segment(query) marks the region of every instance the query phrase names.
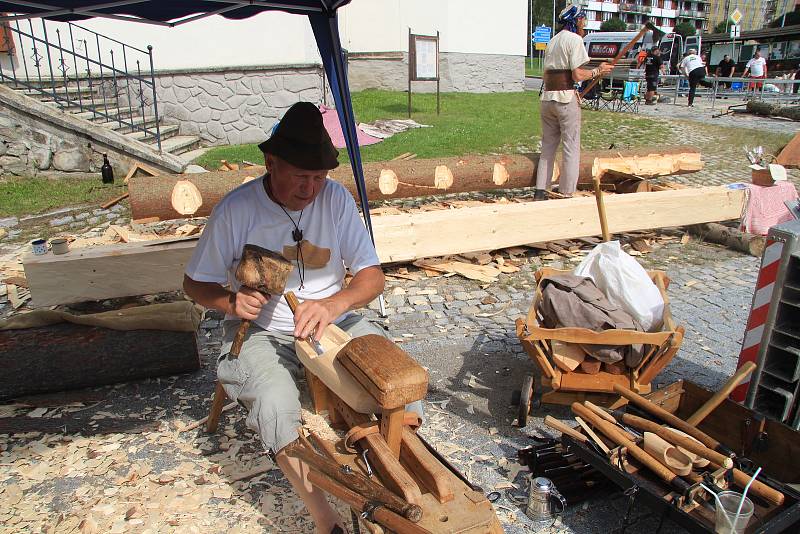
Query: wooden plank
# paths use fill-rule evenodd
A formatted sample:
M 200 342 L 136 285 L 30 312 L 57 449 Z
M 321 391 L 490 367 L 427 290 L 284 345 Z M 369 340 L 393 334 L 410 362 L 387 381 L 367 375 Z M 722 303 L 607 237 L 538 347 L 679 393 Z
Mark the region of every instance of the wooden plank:
M 487 250 L 601 234 L 593 197 L 578 197 L 554 201 L 519 203 L 499 203 L 454 209 L 376 217 L 372 220 L 379 258 L 384 263 L 410 261 L 423 258 Z M 168 245 L 154 241 L 145 244 L 128 244 L 73 250 L 63 255 L 26 256 L 24 263 L 35 306 L 41 306 L 177 290 L 182 287 L 182 273 L 195 245 L 193 241 Z M 608 195 L 605 199 L 609 231 L 615 233 L 737 219 L 741 214 L 744 203 L 744 192 L 719 186 L 619 195 Z
M 418 436 L 407 428 L 403 428 L 401 455 L 401 461 L 440 502 L 444 503 L 452 501 L 454 497 L 449 475 L 446 468 L 435 458 L 420 440 Z
M 504 248 L 530 243 L 552 241 L 602 233 L 593 197 L 578 197 L 567 199 L 533 203 L 495 204 L 451 210 L 445 210 L 378 217 L 372 221 L 378 254 L 382 262 L 412 261 L 420 258 Z M 614 233 L 736 219 L 741 215 L 744 202 L 744 192 L 720 186 L 655 192 L 608 195 L 605 200 L 609 232 Z
M 183 271 L 197 242 L 193 240 L 160 245 L 154 241 L 143 243 L 132 243 L 71 250 L 63 255 L 28 255 L 22 259 L 33 300 L 32 304 L 36 307 L 172 291 L 182 288 Z
M 400 458 L 400 451 L 403 432 L 403 423 L 405 411 L 405 407 L 401 407 L 383 411 L 380 422 L 380 432 L 396 460 Z

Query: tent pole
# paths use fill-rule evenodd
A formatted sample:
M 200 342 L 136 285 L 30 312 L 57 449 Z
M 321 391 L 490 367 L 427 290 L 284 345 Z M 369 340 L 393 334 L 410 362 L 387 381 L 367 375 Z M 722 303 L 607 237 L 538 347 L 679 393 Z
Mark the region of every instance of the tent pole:
M 358 193 L 363 216 L 373 247 L 375 243 L 369 208 L 368 197 L 365 182 L 352 105 L 347 78 L 347 72 L 340 40 L 336 12 L 318 14 L 309 14 L 309 18 L 318 46 L 324 67 L 327 73 L 340 123 L 344 135 Z M 380 314 L 385 317 L 385 304 L 381 293 L 379 300 Z

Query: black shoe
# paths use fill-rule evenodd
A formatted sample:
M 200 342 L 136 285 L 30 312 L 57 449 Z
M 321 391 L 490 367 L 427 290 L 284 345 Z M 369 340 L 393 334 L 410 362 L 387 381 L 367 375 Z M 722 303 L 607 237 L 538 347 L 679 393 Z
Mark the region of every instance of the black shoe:
M 534 194 L 534 198 L 533 196 L 534 201 L 543 201 L 548 199 L 547 194 L 545 190 L 537 189 L 535 189 Z

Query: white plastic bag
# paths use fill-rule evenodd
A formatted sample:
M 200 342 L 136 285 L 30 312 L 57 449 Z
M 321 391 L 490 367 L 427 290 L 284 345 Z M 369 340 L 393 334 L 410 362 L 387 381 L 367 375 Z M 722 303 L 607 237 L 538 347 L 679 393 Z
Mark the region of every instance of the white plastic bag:
M 612 303 L 627 311 L 648 332 L 657 330 L 662 324 L 664 302 L 659 290 L 652 281 L 643 267 L 632 257 L 622 250 L 618 241 L 612 241 L 598 244 L 579 265 L 574 271 L 575 275 L 591 278 L 608 299 Z

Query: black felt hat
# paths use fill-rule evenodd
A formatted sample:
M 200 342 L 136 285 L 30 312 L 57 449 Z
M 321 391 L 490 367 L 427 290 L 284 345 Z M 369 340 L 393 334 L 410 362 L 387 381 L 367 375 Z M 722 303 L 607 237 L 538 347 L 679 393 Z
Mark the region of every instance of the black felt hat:
M 316 105 L 308 102 L 298 102 L 289 108 L 269 139 L 261 143 L 259 147 L 264 154 L 271 154 L 280 158 L 299 168 L 307 170 L 327 170 L 335 168 L 339 165 L 338 154 L 323 123 L 322 115 Z

